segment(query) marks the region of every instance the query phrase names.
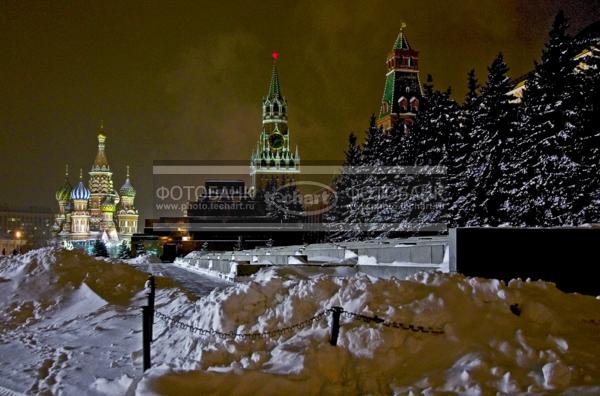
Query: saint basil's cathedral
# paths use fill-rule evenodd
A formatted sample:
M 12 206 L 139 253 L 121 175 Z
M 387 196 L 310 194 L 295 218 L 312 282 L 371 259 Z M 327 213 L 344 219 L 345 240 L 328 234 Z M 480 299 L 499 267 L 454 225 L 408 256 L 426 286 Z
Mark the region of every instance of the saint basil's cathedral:
M 80 170 L 78 182 L 73 188 L 69 181 L 68 166 L 65 173 L 65 180 L 63 186 L 59 188 L 55 195 L 59 210 L 55 217 L 53 232 L 60 241 L 68 242 L 74 245 L 89 245 L 97 239 L 115 243 L 121 240 L 130 240 L 132 235 L 137 232 L 138 220 L 138 212 L 134 205 L 136 192 L 131 182 L 128 167 L 125 181 L 117 193 L 113 186 L 112 173 L 105 150 L 106 136 L 101 125 L 98 137 L 98 150 L 89 174 L 88 186 L 84 183 L 82 170 Z

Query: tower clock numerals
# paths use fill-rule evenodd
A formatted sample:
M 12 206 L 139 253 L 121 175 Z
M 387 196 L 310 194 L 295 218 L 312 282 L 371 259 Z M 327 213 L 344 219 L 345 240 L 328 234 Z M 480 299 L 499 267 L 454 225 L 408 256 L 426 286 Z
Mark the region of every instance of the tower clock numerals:
M 283 147 L 284 140 L 283 136 L 279 133 L 275 133 L 271 135 L 270 134 L 269 140 L 270 146 L 275 149 L 279 149 Z

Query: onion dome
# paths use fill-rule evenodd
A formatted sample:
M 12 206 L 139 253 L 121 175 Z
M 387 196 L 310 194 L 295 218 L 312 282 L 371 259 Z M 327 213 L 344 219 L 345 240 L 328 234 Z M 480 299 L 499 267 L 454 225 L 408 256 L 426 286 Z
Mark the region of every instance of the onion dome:
M 130 181 L 129 168 L 129 166 L 127 166 L 127 171 L 126 180 L 120 189 L 120 195 L 123 196 L 130 197 L 134 198 L 136 194 L 136 191 L 132 185 Z
M 102 203 L 101 206 L 101 211 L 104 212 L 114 212 L 115 210 L 115 205 L 114 198 L 110 195 L 108 195 Z
M 85 200 L 87 201 L 90 197 L 90 193 L 89 189 L 86 188 L 83 182 L 82 170 L 80 168 L 80 178 L 79 182 L 72 191 L 70 195 L 70 198 L 74 200 Z
M 56 193 L 55 197 L 57 201 L 67 201 L 69 200 L 72 188 L 68 180 L 69 173 L 68 172 L 68 165 L 66 165 L 65 175 L 65 179 L 64 183 L 61 188 L 56 191 Z

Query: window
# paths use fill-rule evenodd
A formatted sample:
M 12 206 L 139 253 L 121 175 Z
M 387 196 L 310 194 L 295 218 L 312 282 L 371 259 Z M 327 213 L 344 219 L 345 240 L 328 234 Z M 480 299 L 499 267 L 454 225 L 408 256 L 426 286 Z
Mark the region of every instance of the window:
M 407 111 L 408 103 L 407 99 L 405 97 L 401 97 L 398 101 L 400 109 L 402 112 L 406 112 Z
M 416 112 L 418 111 L 419 107 L 419 101 L 416 97 L 412 97 L 414 98 L 411 98 L 410 103 L 411 111 Z
M 277 103 L 273 104 L 273 111 L 274 113 L 278 113 L 279 111 L 279 107 Z

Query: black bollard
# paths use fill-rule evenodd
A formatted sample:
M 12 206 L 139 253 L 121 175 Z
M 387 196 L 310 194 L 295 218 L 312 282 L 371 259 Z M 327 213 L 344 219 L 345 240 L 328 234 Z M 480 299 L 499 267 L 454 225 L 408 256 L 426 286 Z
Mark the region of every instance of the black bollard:
M 339 333 L 340 321 L 340 316 L 342 311 L 342 307 L 332 307 L 332 323 L 330 343 L 332 346 L 336 346 Z
M 143 340 L 142 338 L 143 346 L 143 370 L 145 371 L 151 367 L 151 348 L 150 344 L 151 340 L 151 324 L 150 307 L 146 306 L 143 306 L 142 309 L 143 316 L 142 320 Z
M 149 329 L 150 342 L 154 341 L 153 340 L 153 326 L 154 322 L 155 292 L 155 277 L 151 274 L 148 279 L 148 288 L 149 286 L 148 297 L 149 317 L 150 322 Z

